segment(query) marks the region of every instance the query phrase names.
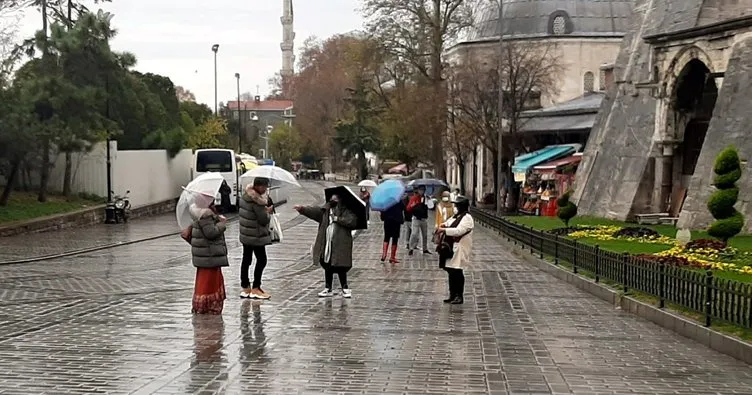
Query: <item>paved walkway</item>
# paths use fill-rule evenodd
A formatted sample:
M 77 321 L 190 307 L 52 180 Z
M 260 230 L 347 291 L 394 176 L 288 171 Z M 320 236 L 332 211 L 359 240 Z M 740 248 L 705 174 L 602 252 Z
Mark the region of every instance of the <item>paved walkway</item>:
M 514 258 L 489 230 L 477 229 L 475 264 L 468 272 L 466 304 L 448 307 L 441 302 L 446 292 L 445 278 L 432 257 L 417 256 L 395 266 L 378 263 L 381 225 L 359 234 L 355 245 L 356 267 L 351 273 L 354 299 L 318 299 L 315 295 L 322 287 L 322 272 L 305 257 L 315 232 L 315 223 L 298 221 L 289 207 L 281 214 L 289 227 L 284 244 L 270 247 L 271 260 L 264 288 L 275 296 L 268 302 L 236 300 L 239 248 L 232 249 L 233 266 L 225 272 L 229 295 L 223 317 L 192 317 L 189 311 L 194 272 L 183 240 L 168 239 L 78 256 L 62 260 L 0 267 L 0 394 L 76 393 L 199 394 L 379 393 L 398 394 L 552 394 L 752 394 L 752 369 L 748 366 L 615 308 Z M 229 239 L 238 236 L 234 226 Z

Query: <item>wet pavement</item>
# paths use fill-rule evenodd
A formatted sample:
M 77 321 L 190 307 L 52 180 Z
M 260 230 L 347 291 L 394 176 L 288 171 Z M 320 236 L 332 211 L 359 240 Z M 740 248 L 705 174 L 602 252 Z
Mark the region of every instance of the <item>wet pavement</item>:
M 350 276 L 354 299 L 318 299 L 315 294 L 323 288 L 323 274 L 307 256 L 317 225 L 297 218 L 289 205 L 279 212 L 286 227 L 284 244 L 272 246 L 264 287 L 274 298 L 263 303 L 237 299 L 240 249 L 234 246 L 225 278 L 229 295 L 222 317 L 193 317 L 190 312 L 193 277 L 187 246 L 181 239 L 169 238 L 43 262 L 0 267 L 0 394 L 80 393 L 195 394 L 379 393 L 406 394 L 566 394 L 752 394 L 752 369 L 747 365 L 621 311 L 516 259 L 489 231 L 479 228 L 475 234 L 475 262 L 467 274 L 466 304 L 448 307 L 441 302 L 446 292 L 445 276 L 432 257 L 415 256 L 395 266 L 379 263 L 381 224 L 356 236 L 355 265 Z M 237 239 L 237 225 L 231 226 L 228 241 Z M 297 201 L 312 198 L 301 193 Z

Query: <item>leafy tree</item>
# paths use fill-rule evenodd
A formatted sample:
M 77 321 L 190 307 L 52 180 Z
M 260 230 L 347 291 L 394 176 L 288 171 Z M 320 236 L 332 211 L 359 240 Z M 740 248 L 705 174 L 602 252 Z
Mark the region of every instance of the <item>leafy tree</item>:
M 725 242 L 742 231 L 744 224 L 744 216 L 734 208 L 739 196 L 739 189 L 735 183 L 742 177 L 741 163 L 736 149 L 732 145 L 720 153 L 716 159 L 714 167 L 715 178 L 713 183 L 717 190 L 712 194 L 707 204 L 708 208 L 710 212 L 716 220 L 708 230 L 708 234 Z
M 432 160 L 438 178 L 445 178 L 444 153 L 444 132 L 446 128 L 446 90 L 444 78 L 446 64 L 442 57 L 453 39 L 461 35 L 472 23 L 475 1 L 469 0 L 362 0 L 368 31 L 396 57 L 405 61 L 418 73 L 419 80 L 428 84 L 431 88 L 430 102 L 434 105 L 433 111 L 429 112 L 432 116 L 426 127 L 428 133 Z
M 373 126 L 376 110 L 369 98 L 365 80 L 361 78 L 356 81 L 356 87 L 348 90 L 351 95 L 347 100 L 351 109 L 351 118 L 344 120 L 340 120 L 335 127 L 336 131 L 335 141 L 345 152 L 346 158 L 356 160 L 358 172 L 360 179 L 365 179 L 368 175 L 366 152 L 374 152 L 378 150 L 380 145 L 379 138 L 379 131 Z
M 185 88 L 181 86 L 176 86 L 175 89 L 177 98 L 179 102 L 195 102 L 196 100 L 195 94 Z
M 227 124 L 224 119 L 217 117 L 213 117 L 206 120 L 203 124 L 196 127 L 194 133 L 187 135 L 187 144 L 189 148 L 195 149 L 212 148 L 221 147 L 221 138 L 227 134 Z
M 300 158 L 303 146 L 302 140 L 299 134 L 295 128 L 281 123 L 279 126 L 275 127 L 269 137 L 269 147 L 270 153 L 280 167 L 289 169 L 292 168 L 292 161 Z
M 196 101 L 181 101 L 180 104 L 180 111 L 188 114 L 192 120 L 195 125 L 200 125 L 204 123 L 213 116 L 213 112 L 207 105 L 195 102 Z

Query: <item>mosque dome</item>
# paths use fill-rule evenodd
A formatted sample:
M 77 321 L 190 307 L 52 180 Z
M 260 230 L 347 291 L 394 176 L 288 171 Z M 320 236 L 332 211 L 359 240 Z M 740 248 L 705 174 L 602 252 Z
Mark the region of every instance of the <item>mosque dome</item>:
M 556 36 L 594 37 L 621 37 L 626 33 L 634 4 L 634 0 L 503 0 L 504 8 L 503 29 L 505 37 L 516 38 Z M 468 35 L 466 41 L 481 41 L 499 37 L 499 15 L 498 4 L 492 3 L 479 11 Z

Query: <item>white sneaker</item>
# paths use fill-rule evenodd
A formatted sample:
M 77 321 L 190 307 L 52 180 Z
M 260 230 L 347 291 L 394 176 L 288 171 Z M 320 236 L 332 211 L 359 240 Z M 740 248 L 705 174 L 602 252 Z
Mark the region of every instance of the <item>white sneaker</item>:
M 250 299 L 254 297 L 250 291 L 244 291 L 246 290 L 240 292 L 240 298 L 246 299 Z
M 331 297 L 335 294 L 331 291 L 333 290 L 326 289 L 319 293 L 318 292 L 318 296 L 323 298 L 327 297 Z
M 349 289 L 343 289 L 342 291 L 342 295 L 344 298 L 348 298 L 348 299 L 352 297 L 352 291 Z

